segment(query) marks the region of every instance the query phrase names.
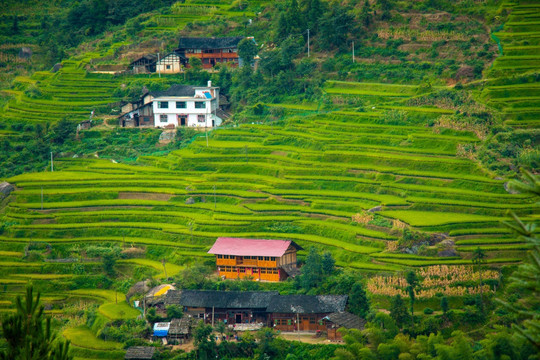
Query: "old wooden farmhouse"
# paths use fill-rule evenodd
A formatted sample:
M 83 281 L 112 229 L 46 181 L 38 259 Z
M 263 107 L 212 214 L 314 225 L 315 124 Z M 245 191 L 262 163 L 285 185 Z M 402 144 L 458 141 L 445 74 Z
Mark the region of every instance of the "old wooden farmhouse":
M 356 316 L 345 311 L 346 304 L 348 299 L 347 295 L 281 295 L 277 292 L 271 291 L 248 291 L 244 292 L 234 291 L 170 290 L 165 296 L 160 306 L 164 308 L 170 305 L 182 306 L 184 312 L 184 316 L 202 320 L 207 323 L 214 324 L 220 321 L 232 326 L 234 330 L 241 331 L 248 329 L 255 329 L 265 326 L 282 331 L 326 331 L 334 340 L 340 336 L 335 331 L 340 327 L 363 329 L 364 321 Z
M 222 119 L 220 116 L 219 103 L 219 87 L 213 87 L 210 80 L 206 86 L 174 85 L 164 91 L 156 91 L 148 93 L 142 96 L 140 100 L 134 103 L 129 103 L 122 107 L 122 114 L 119 118 L 119 125 L 125 127 L 150 127 L 173 128 L 181 126 L 200 127 L 213 127 L 221 125 Z
M 296 252 L 303 249 L 292 241 L 232 238 L 220 237 L 216 241 L 208 253 L 216 255 L 217 270 L 219 275 L 227 279 L 248 278 L 257 281 L 271 281 L 275 282 L 285 280 L 287 277 L 296 275 L 297 271 L 296 260 Z

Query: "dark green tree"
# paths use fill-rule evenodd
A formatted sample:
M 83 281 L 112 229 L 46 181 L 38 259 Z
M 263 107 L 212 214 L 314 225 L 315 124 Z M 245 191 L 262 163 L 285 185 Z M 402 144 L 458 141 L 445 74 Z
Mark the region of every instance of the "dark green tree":
M 326 275 L 330 275 L 334 273 L 335 269 L 335 261 L 330 252 L 325 252 L 322 257 L 321 263 L 322 267 L 323 274 Z
M 390 315 L 394 320 L 397 326 L 401 329 L 409 320 L 409 315 L 405 303 L 399 294 L 391 299 L 390 310 Z
M 449 302 L 447 297 L 445 296 L 444 295 L 441 299 L 440 305 L 444 315 L 446 315 L 449 309 Z
M 196 348 L 197 359 L 200 360 L 215 359 L 216 349 L 216 343 L 214 338 L 212 335 L 213 330 L 211 325 L 206 325 L 201 320 L 194 330 L 194 344 Z
M 166 307 L 167 320 L 175 319 L 179 319 L 183 317 L 183 314 L 182 307 L 177 305 L 170 305 Z
M 317 249 L 313 247 L 311 247 L 308 254 L 306 258 L 306 262 L 301 269 L 301 274 L 299 278 L 300 287 L 305 290 L 308 291 L 319 284 L 322 279 L 322 259 Z
M 370 303 L 363 285 L 361 282 L 356 282 L 353 286 L 349 295 L 348 306 L 350 312 L 364 318 L 367 316 L 370 310 Z
M 54 143 L 58 144 L 62 144 L 75 134 L 75 131 L 77 126 L 76 122 L 70 121 L 64 118 L 57 123 L 53 128 L 51 137 Z
M 112 277 L 116 276 L 115 266 L 116 264 L 116 255 L 111 251 L 102 255 L 103 268 L 105 272 L 108 276 Z
M 9 315 L 2 320 L 2 325 L 3 335 L 6 341 L 6 347 L 0 354 L 0 359 L 5 360 L 72 360 L 72 357 L 68 355 L 69 349 L 69 342 L 61 341 L 51 330 L 51 318 L 45 318 L 43 313 L 44 309 L 40 302 L 40 295 L 39 291 L 34 299 L 33 288 L 30 284 L 26 289 L 26 294 L 24 302 L 19 295 L 16 299 L 16 314 Z
M 239 42 L 238 47 L 238 54 L 240 58 L 242 58 L 246 65 L 252 65 L 255 57 L 258 53 L 258 48 L 253 39 L 247 38 L 245 38 Z
M 363 5 L 359 19 L 362 24 L 365 28 L 367 28 L 371 25 L 372 21 L 372 13 L 369 1 L 367 0 L 366 0 Z
M 332 1 L 329 5 L 329 10 L 324 13 L 319 22 L 319 40 L 321 47 L 328 49 L 329 48 L 338 48 L 346 44 L 348 38 L 351 30 L 353 29 L 354 23 L 354 18 L 349 12 L 349 8 L 340 4 L 338 1 Z
M 411 328 L 412 331 L 414 331 L 414 311 L 415 295 L 415 291 L 418 285 L 419 281 L 418 277 L 414 271 L 411 271 L 406 274 L 406 280 L 408 284 L 407 289 L 408 295 L 409 293 L 410 302 Z

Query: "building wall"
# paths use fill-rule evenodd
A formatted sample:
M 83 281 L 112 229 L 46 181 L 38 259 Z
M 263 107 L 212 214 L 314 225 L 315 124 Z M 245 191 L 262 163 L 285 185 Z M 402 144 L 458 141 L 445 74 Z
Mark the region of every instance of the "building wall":
M 153 104 L 154 122 L 156 127 L 164 127 L 172 124 L 176 127 L 180 126 L 201 127 L 209 127 L 221 125 L 221 120 L 212 113 L 217 109 L 218 105 L 217 101 L 203 98 L 199 99 L 195 99 L 190 97 L 166 97 L 153 100 Z M 200 103 L 204 103 L 204 108 L 195 108 L 195 102 Z M 186 108 L 177 108 L 177 102 L 185 103 Z M 159 103 L 168 103 L 168 108 L 161 108 Z M 185 118 L 185 123 L 182 125 L 182 118 Z
M 283 313 L 273 313 L 271 317 L 272 324 L 274 329 L 282 331 L 325 331 L 326 327 L 322 319 L 328 314 L 305 314 Z
M 213 67 L 218 64 L 227 63 L 234 67 L 238 66 L 239 62 L 239 57 L 237 53 L 237 49 L 213 49 L 211 53 L 206 52 L 203 50 L 186 50 L 184 54 L 186 58 L 196 57 L 202 60 L 203 68 L 209 69 Z
M 167 73 L 178 73 L 182 71 L 181 63 L 180 58 L 179 56 L 173 53 L 167 55 L 158 62 L 156 64 L 156 72 Z
M 219 276 L 223 276 L 227 279 L 237 279 L 250 278 L 254 280 L 267 281 L 272 282 L 276 282 L 280 281 L 280 269 L 274 268 L 241 267 L 235 266 L 218 266 L 218 272 Z

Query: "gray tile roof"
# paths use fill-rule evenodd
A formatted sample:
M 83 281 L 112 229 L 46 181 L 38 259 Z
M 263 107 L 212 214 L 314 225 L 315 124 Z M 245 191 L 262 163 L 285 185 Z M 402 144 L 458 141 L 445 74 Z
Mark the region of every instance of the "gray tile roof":
M 191 327 L 194 325 L 194 319 L 186 316 L 180 319 L 173 319 L 171 320 L 169 329 L 168 334 L 171 335 L 188 335 L 190 332 Z
M 155 91 L 150 93 L 154 98 L 174 96 L 191 97 L 195 96 L 195 90 L 193 86 L 187 85 L 183 85 L 175 84 L 177 85 L 172 85 L 169 89 L 162 91 Z
M 278 295 L 278 292 L 274 291 L 267 292 L 215 291 L 189 290 L 184 290 L 180 291 L 169 291 L 166 296 L 165 301 L 165 305 L 175 304 L 190 307 L 208 307 L 239 309 L 245 308 L 256 309 L 264 309 L 268 307 L 271 298 Z
M 129 348 L 128 348 L 124 358 L 127 360 L 151 360 L 153 357 L 155 352 L 155 348 L 154 347 L 144 346 L 133 346 Z
M 236 37 L 206 37 L 202 38 L 194 37 L 190 37 L 180 38 L 178 47 L 177 51 L 181 51 L 184 49 L 214 49 L 233 48 L 237 47 L 238 43 L 244 38 L 241 35 Z
M 311 295 L 279 295 L 272 298 L 266 312 L 277 313 L 298 313 L 302 314 L 323 313 L 331 313 L 344 311 L 347 302 L 348 296 L 344 295 L 319 295 L 315 296 Z
M 341 327 L 344 327 L 348 329 L 354 328 L 355 329 L 363 329 L 365 325 L 366 321 L 363 319 L 355 315 L 348 312 L 338 312 L 334 313 L 331 313 L 324 318 Z

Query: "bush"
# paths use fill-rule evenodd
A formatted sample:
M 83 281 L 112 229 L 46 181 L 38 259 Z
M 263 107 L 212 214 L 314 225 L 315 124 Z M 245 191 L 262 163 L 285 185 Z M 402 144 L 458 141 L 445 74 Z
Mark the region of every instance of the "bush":
M 434 310 L 428 307 L 426 307 L 427 308 L 424 308 L 423 312 L 425 313 L 423 314 L 429 315 L 434 313 Z

